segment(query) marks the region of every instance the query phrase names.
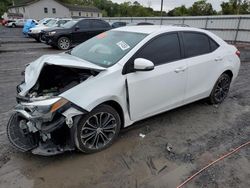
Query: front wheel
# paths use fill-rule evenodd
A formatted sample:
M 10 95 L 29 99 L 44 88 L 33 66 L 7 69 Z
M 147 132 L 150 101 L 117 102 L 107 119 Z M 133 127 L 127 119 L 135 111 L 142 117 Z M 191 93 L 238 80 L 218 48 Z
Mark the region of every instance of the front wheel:
M 216 83 L 209 97 L 209 102 L 212 104 L 218 104 L 223 102 L 227 96 L 229 92 L 231 82 L 231 78 L 228 74 L 224 73 L 219 77 L 219 78 Z
M 104 105 L 100 105 L 93 110 L 89 113 L 83 116 L 80 120 L 77 126 L 75 134 L 75 144 L 78 149 L 82 152 L 87 153 L 92 153 L 100 151 L 110 146 L 118 136 L 121 126 L 121 120 L 119 115 L 116 110 L 111 107 L 112 106 Z
M 59 49 L 64 50 L 68 50 L 71 46 L 71 42 L 69 38 L 67 37 L 62 37 L 58 39 L 57 45 Z

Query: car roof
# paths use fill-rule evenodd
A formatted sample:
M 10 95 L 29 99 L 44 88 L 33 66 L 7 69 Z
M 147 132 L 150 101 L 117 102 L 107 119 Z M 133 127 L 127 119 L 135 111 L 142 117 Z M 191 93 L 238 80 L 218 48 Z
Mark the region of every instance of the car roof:
M 130 26 L 120 27 L 113 30 L 119 31 L 134 32 L 138 33 L 151 34 L 157 32 L 163 32 L 180 31 L 196 31 L 205 32 L 204 30 L 196 28 L 184 26 L 182 27 L 183 26 L 166 25 L 145 25 L 141 26 Z

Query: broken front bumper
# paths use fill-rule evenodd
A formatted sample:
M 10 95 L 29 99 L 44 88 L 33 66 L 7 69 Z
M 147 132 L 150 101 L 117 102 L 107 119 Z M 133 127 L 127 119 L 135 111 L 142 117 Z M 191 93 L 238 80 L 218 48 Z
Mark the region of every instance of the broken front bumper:
M 20 150 L 25 152 L 30 151 L 35 154 L 48 156 L 62 153 L 66 151 L 73 150 L 75 149 L 74 140 L 75 125 L 80 117 L 80 115 L 84 114 L 85 112 L 64 99 L 58 97 L 51 99 L 18 104 L 15 108 L 14 113 L 11 117 L 8 123 L 7 131 L 9 140 L 14 146 Z

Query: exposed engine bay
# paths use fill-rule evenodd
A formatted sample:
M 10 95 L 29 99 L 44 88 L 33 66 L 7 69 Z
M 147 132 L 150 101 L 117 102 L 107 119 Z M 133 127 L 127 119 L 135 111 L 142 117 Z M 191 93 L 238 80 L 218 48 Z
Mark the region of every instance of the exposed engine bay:
M 22 97 L 18 96 L 17 99 L 23 99 L 24 101 L 31 100 L 37 100 L 41 98 L 49 98 L 55 96 L 57 96 L 66 91 L 79 84 L 87 79 L 92 76 L 96 76 L 99 72 L 92 70 L 75 68 L 58 66 L 54 65 L 45 65 L 40 74 L 38 79 L 36 83 L 29 91 L 25 97 Z M 19 92 L 19 88 L 17 86 L 17 92 Z
M 17 104 L 7 126 L 7 132 L 10 142 L 19 150 L 25 152 L 30 151 L 34 154 L 48 156 L 58 154 L 75 149 L 74 135 L 75 133 L 75 125 L 86 111 L 67 100 L 59 96 L 61 94 L 89 79 L 99 74 L 100 70 L 96 70 L 92 68 L 88 69 L 88 67 L 78 68 L 73 66 L 49 64 L 43 63 L 41 69 L 34 85 L 28 89 L 25 95 L 21 94 L 23 91 L 23 85 L 27 84 L 27 79 L 17 87 Z M 25 76 L 33 74 L 30 67 L 26 67 Z M 36 71 L 34 64 L 32 69 Z

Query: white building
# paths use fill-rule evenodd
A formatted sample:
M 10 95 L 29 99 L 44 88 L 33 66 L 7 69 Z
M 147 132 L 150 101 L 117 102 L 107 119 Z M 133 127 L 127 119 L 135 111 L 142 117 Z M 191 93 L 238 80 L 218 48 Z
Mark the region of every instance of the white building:
M 67 18 L 71 17 L 75 18 L 84 17 L 102 17 L 102 13 L 101 12 L 98 8 L 94 7 L 85 7 L 77 5 L 72 5 L 64 4 L 56 0 L 31 0 L 26 3 L 22 4 L 18 4 L 14 6 L 9 7 L 7 15 L 8 14 L 12 15 L 19 14 L 23 15 L 23 18 L 27 19 L 31 18 L 33 19 L 40 20 L 46 17 L 62 17 Z

